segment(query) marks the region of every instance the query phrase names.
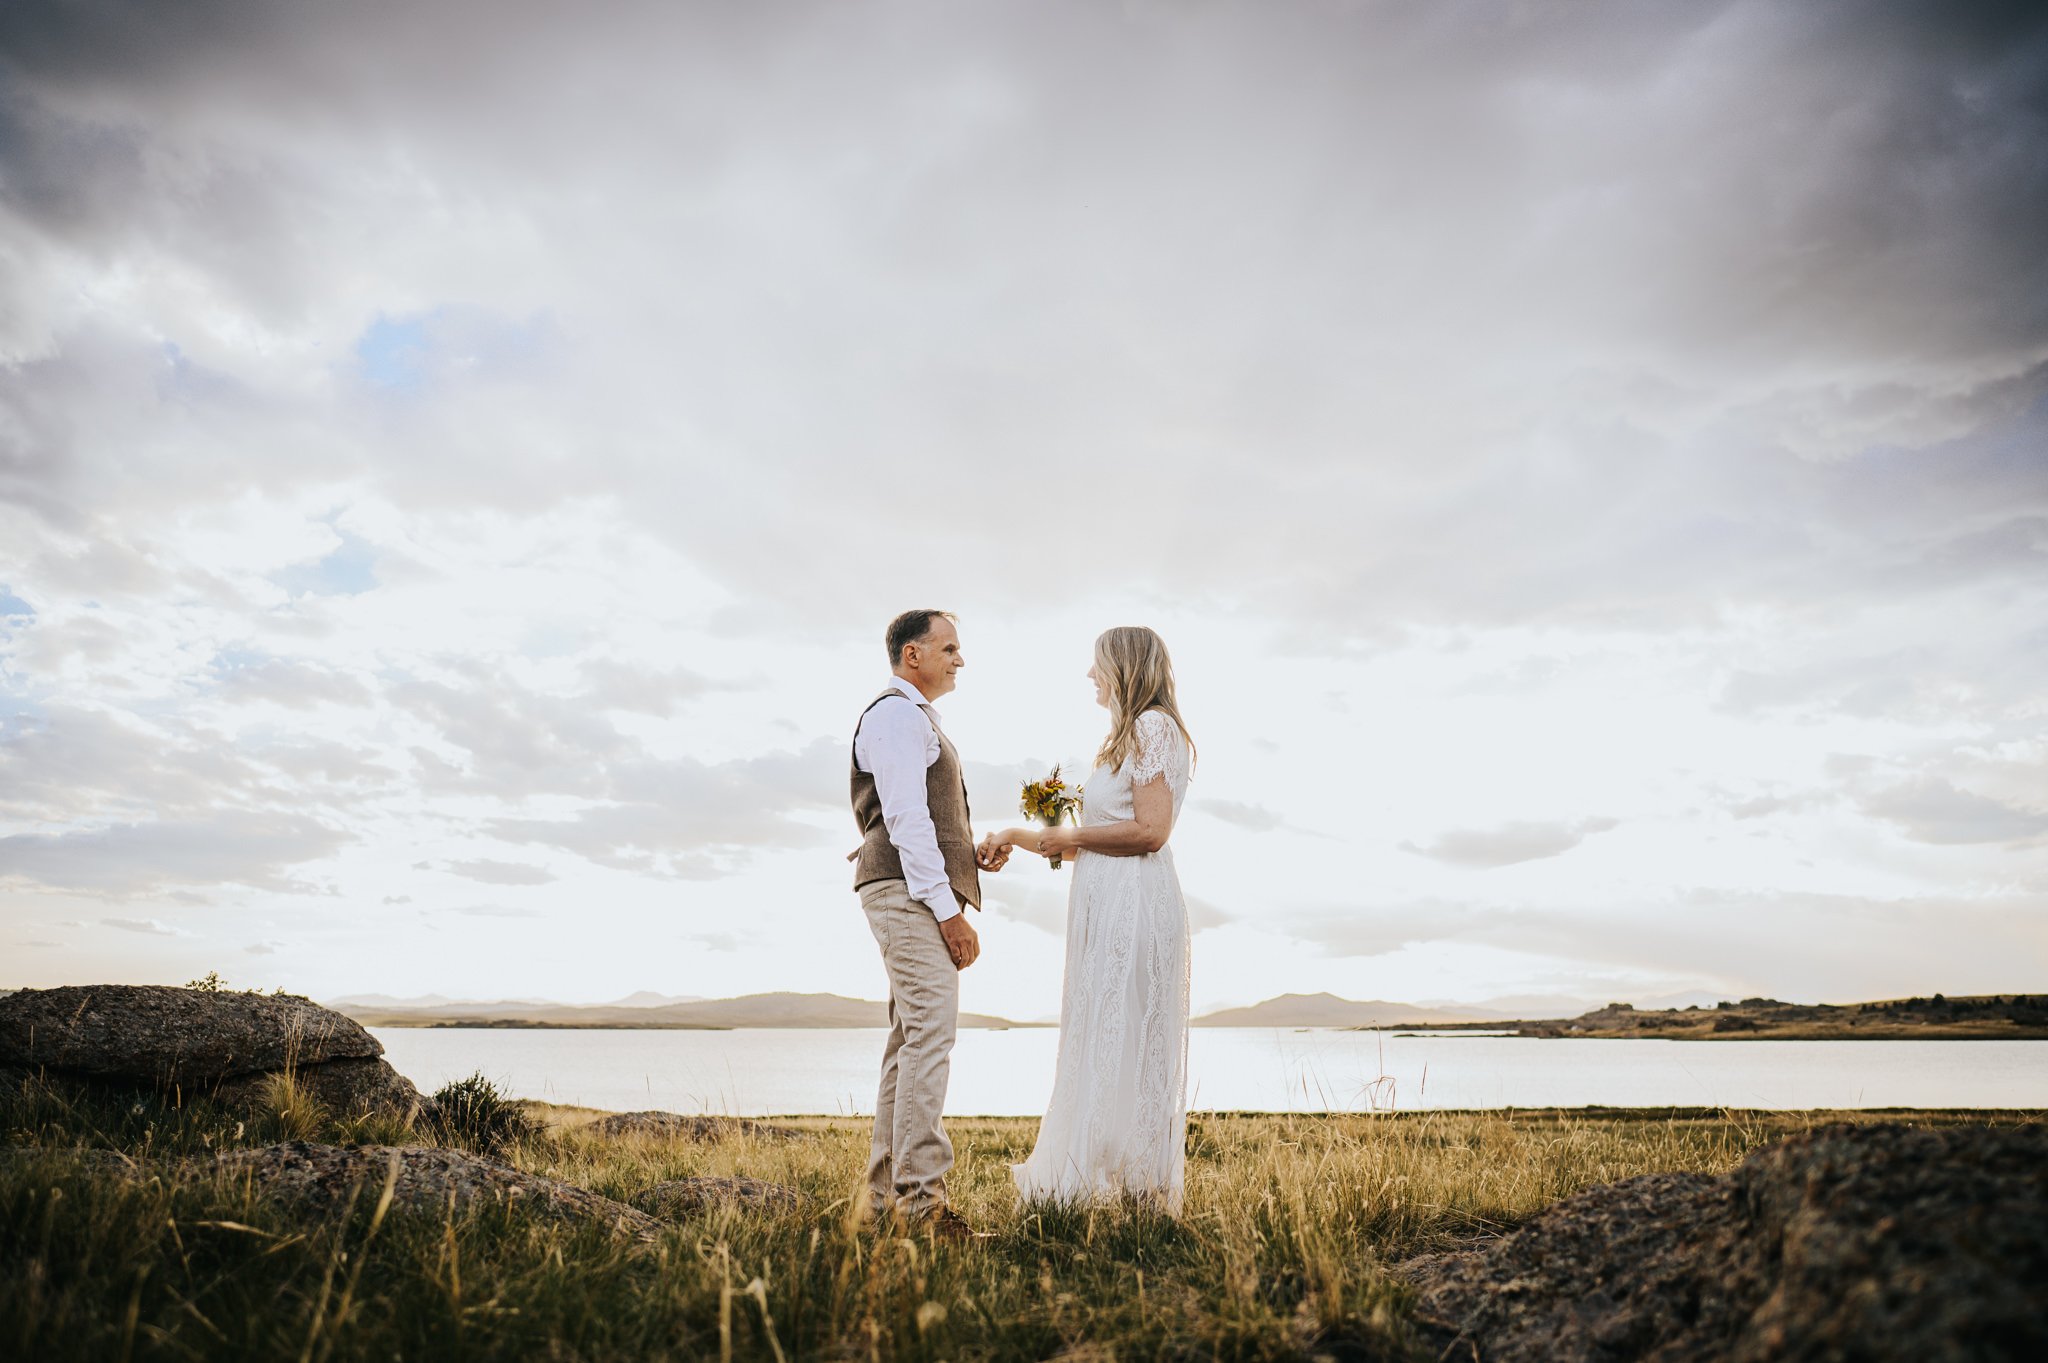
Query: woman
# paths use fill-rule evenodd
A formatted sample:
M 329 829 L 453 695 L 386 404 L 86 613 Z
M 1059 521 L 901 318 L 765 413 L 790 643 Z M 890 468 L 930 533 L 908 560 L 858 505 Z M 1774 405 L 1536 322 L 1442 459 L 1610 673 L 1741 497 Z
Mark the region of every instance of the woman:
M 1170 657 L 1161 638 L 1147 627 L 1118 627 L 1098 637 L 1088 675 L 1112 720 L 1083 793 L 1081 827 L 1011 828 L 983 840 L 984 864 L 999 867 L 1013 846 L 1072 860 L 1057 1073 L 1050 1104 L 1029 1159 L 1011 1168 L 1022 1198 L 1075 1202 L 1101 1196 L 1131 1194 L 1178 1215 L 1183 1191 L 1189 972 L 1187 913 L 1167 843 L 1187 789 L 1193 746 L 1177 707 Z

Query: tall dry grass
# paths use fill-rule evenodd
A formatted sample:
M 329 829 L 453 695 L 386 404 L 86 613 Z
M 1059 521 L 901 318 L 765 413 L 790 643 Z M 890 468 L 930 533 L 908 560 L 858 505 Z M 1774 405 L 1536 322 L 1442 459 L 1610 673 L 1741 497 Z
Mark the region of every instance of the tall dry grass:
M 532 1106 L 535 1129 L 498 1152 L 513 1165 L 622 1198 L 667 1178 L 739 1174 L 790 1185 L 808 1196 L 804 1210 L 779 1214 L 717 1206 L 668 1228 L 652 1249 L 495 1207 L 459 1215 L 405 1211 L 367 1185 L 344 1214 L 310 1222 L 196 1166 L 141 1179 L 117 1177 L 79 1146 L 153 1158 L 263 1142 L 306 1131 L 303 1095 L 285 1095 L 252 1118 L 194 1103 L 178 1111 L 31 1086 L 0 1096 L 0 1352 L 26 1359 L 678 1359 L 1036 1360 L 1050 1358 L 1407 1359 L 1406 1293 L 1388 1267 L 1406 1256 L 1505 1229 L 1562 1195 L 1633 1174 L 1676 1169 L 1723 1171 L 1759 1142 L 1845 1114 L 1567 1112 L 1303 1117 L 1202 1114 L 1190 1123 L 1187 1211 L 1177 1222 L 1139 1206 L 1018 1208 L 1005 1165 L 1026 1155 L 1035 1124 L 1022 1120 L 954 1120 L 956 1204 L 993 1239 L 964 1250 L 870 1233 L 851 1216 L 868 1139 L 862 1122 L 808 1118 L 796 1140 L 736 1135 L 701 1143 L 593 1138 L 575 1126 L 592 1114 Z M 446 1139 L 373 1118 L 343 1124 L 315 1113 L 319 1138 L 347 1142 Z M 1913 1114 L 1918 1121 L 2015 1120 L 1984 1114 Z

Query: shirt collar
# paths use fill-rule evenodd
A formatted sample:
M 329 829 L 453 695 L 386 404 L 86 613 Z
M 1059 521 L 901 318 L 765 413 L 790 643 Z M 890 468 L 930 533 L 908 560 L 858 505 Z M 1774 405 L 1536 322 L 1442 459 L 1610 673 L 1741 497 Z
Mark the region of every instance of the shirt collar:
M 890 681 L 898 690 L 915 703 L 921 706 L 930 706 L 931 704 L 912 682 L 893 674 Z

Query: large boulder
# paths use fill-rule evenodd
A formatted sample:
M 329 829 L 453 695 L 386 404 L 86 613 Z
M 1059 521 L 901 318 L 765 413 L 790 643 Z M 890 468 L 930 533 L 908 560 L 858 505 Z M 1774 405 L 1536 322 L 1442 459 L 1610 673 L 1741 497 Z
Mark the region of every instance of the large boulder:
M 398 1166 L 392 1193 L 395 1207 L 435 1212 L 451 1207 L 457 1215 L 477 1206 L 515 1204 L 551 1221 L 601 1224 L 617 1235 L 650 1242 L 660 1230 L 658 1221 L 643 1212 L 589 1190 L 520 1170 L 491 1158 L 443 1148 L 375 1146 L 344 1147 L 303 1142 L 288 1142 L 264 1147 L 221 1152 L 209 1161 L 216 1172 L 247 1181 L 265 1197 L 297 1210 L 324 1215 L 345 1203 L 353 1189 L 359 1201 L 375 1202 L 395 1161 Z
M 382 1059 L 383 1046 L 357 1022 L 302 997 L 141 985 L 91 985 L 20 991 L 0 999 L 0 1071 L 33 1072 L 177 1094 L 201 1093 L 247 1103 L 265 1095 L 272 1075 L 290 1071 L 302 1089 L 338 1111 L 382 1110 L 402 1116 L 418 1111 L 424 1103 L 414 1086 Z
M 1747 1363 L 1822 1359 L 1948 1363 L 2048 1357 L 2048 1128 L 1922 1127 L 1888 1124 L 1821 1128 L 1757 1150 L 1727 1177 L 1660 1173 L 1597 1188 L 1555 1204 L 1518 1230 L 1478 1249 L 1411 1260 L 1401 1270 L 1420 1290 L 1417 1318 L 1449 1356 L 1476 1356 L 1490 1363 Z

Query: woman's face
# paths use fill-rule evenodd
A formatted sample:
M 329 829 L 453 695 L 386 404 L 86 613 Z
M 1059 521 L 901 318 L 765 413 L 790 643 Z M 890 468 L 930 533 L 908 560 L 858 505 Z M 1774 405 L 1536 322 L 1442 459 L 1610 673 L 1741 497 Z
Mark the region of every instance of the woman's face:
M 1107 680 L 1097 663 L 1092 663 L 1085 674 L 1095 687 L 1095 699 L 1097 704 L 1106 708 L 1110 705 L 1110 700 Z

